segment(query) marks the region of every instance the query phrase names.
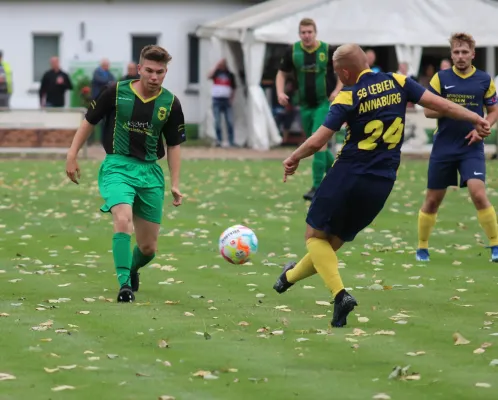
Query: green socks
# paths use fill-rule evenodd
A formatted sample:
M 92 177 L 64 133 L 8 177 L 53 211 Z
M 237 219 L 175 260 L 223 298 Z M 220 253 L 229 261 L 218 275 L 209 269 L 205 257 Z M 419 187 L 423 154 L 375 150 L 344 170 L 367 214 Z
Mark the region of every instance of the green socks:
M 313 186 L 316 190 L 320 184 L 323 178 L 333 163 L 334 159 L 333 154 L 328 150 L 315 153 L 313 158 L 312 167 L 312 172 Z
M 138 246 L 135 246 L 133 253 L 133 255 L 131 267 L 131 271 L 135 272 L 146 265 L 147 264 L 155 257 L 155 254 L 149 255 L 144 255 L 140 250 Z
M 118 280 L 121 287 L 124 285 L 130 285 L 130 271 L 132 259 L 131 254 L 130 248 L 131 242 L 131 237 L 128 233 L 115 233 L 113 237 L 113 244 L 112 248 L 115 267 Z

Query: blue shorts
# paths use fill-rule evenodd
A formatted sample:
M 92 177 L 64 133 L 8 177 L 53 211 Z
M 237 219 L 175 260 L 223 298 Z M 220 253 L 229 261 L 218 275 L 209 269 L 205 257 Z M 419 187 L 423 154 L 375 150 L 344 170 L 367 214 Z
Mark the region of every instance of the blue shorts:
M 429 162 L 428 173 L 428 181 L 427 188 L 429 189 L 438 190 L 445 189 L 450 186 L 458 186 L 458 173 L 460 176 L 460 187 L 466 187 L 468 179 L 478 179 L 485 182 L 486 170 L 486 165 L 484 157 L 471 157 L 458 160 L 448 161 L 439 160 L 431 157 Z
M 374 175 L 361 175 L 349 173 L 349 165 L 336 163 L 328 172 L 317 190 L 310 206 L 306 220 L 307 224 L 315 229 L 338 237 L 345 242 L 352 241 L 356 236 L 360 232 L 372 222 L 382 209 L 393 188 L 395 181 L 390 179 Z

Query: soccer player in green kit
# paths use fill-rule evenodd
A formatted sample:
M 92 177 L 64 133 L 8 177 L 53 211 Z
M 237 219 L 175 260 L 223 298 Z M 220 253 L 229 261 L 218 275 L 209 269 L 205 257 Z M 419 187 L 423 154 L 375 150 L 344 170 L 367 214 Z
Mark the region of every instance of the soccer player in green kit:
M 284 90 L 286 79 L 293 75 L 297 82 L 302 126 L 307 137 L 311 136 L 321 125 L 324 121 L 329 109 L 330 103 L 341 88 L 340 82 L 335 75 L 332 60 L 333 50 L 330 45 L 316 39 L 317 28 L 315 23 L 312 19 L 307 18 L 300 20 L 299 29 L 299 35 L 301 40 L 293 44 L 283 56 L 276 78 L 276 88 L 279 104 L 287 106 L 289 99 Z M 326 145 L 313 156 L 312 173 L 313 185 L 310 191 L 303 195 L 304 200 L 311 200 L 315 192 L 334 160 L 333 155 Z
M 104 147 L 107 154 L 100 168 L 98 179 L 100 192 L 105 202 L 100 211 L 112 213 L 114 225 L 112 248 L 117 277 L 120 285 L 117 302 L 132 302 L 139 287 L 138 270 L 153 259 L 156 251 L 160 225 L 162 219 L 165 185 L 163 171 L 156 161 L 165 156 L 163 135 L 167 145 L 167 158 L 171 181 L 171 189 L 174 207 L 182 204 L 182 195 L 179 189 L 181 154 L 179 145 L 185 141 L 184 117 L 181 105 L 177 97 L 161 86 L 165 77 L 171 57 L 166 50 L 158 46 L 149 45 L 142 49 L 138 68 L 140 79 L 122 81 L 109 85 L 90 106 L 80 127 L 77 131 L 67 155 L 66 174 L 77 185 L 80 174 L 77 157 L 79 151 L 92 132 L 93 127 L 104 118 Z M 134 229 L 137 244 L 131 253 L 131 235 Z

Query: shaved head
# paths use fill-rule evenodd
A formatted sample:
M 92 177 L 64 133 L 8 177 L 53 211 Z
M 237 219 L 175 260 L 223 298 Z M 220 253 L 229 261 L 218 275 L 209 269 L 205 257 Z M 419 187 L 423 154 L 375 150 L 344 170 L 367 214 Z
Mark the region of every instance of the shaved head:
M 344 85 L 348 86 L 354 84 L 362 71 L 369 68 L 367 57 L 365 53 L 358 44 L 346 44 L 337 48 L 333 55 L 333 59 L 334 69 Z

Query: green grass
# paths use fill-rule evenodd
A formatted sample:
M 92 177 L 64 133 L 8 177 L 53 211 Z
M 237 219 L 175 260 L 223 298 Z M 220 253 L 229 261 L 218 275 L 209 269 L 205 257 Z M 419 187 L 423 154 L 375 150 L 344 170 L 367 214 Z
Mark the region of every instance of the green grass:
M 423 265 L 414 261 L 418 207 L 422 203 L 427 163 L 412 161 L 403 164 L 398 181 L 386 207 L 367 232 L 362 232 L 354 243 L 345 246 L 338 256 L 344 264 L 343 279 L 360 302 L 347 328 L 330 330 L 326 336 L 316 333 L 328 329 L 332 308 L 315 304 L 331 298 L 317 275 L 299 284 L 283 295 L 276 295 L 271 288 L 283 262 L 304 254 L 304 220 L 307 206 L 300 200 L 310 181 L 310 162 L 303 163 L 299 174 L 283 185 L 280 162 L 184 161 L 181 187 L 187 196 L 181 209 L 173 209 L 168 195 L 156 264 L 174 267 L 174 271 L 148 267 L 142 271 L 142 285 L 135 304 L 126 305 L 103 301 L 104 297 L 115 300 L 117 285 L 110 251 L 112 232 L 111 216 L 98 213 L 101 203 L 96 182 L 98 162 L 82 162 L 82 183 L 78 186 L 66 182 L 63 161 L 12 161 L 0 163 L 0 312 L 9 314 L 0 318 L 0 372 L 15 375 L 15 380 L 0 381 L 0 400 L 51 399 L 155 399 L 167 394 L 179 400 L 272 399 L 370 399 L 378 393 L 386 393 L 393 399 L 498 399 L 498 368 L 488 365 L 498 357 L 498 326 L 498 318 L 484 314 L 498 311 L 498 267 L 489 262 L 489 254 L 473 208 L 465 191 L 451 191 L 444 202 L 432 240 L 432 263 Z M 222 230 L 239 222 L 254 228 L 261 245 L 252 265 L 230 266 L 218 256 L 217 241 Z M 406 366 L 422 375 L 419 381 L 388 380 L 394 366 Z M 497 167 L 490 161 L 488 171 L 490 200 L 496 203 Z M 355 328 L 362 328 L 369 336 L 356 337 L 358 348 L 346 340 Z M 455 347 L 452 336 L 457 330 L 472 343 Z M 379 291 L 365 289 L 377 280 L 395 289 Z M 193 376 L 199 370 L 211 371 L 218 379 L 208 380 Z M 401 312 L 410 316 L 404 326 L 389 318 Z M 257 329 L 284 330 L 284 335 L 261 335 Z M 44 332 L 31 329 L 50 319 L 54 324 Z M 482 355 L 472 353 L 485 342 L 493 343 Z M 43 369 L 74 365 L 73 369 L 49 373 Z M 60 384 L 73 386 L 75 390 L 51 391 Z M 373 335 L 382 329 L 396 332 L 394 336 Z M 426 351 L 425 355 L 410 357 L 407 352 Z M 491 383 L 491 388 L 475 387 L 478 382 Z M 357 315 L 370 319 L 366 324 L 358 322 Z M 284 304 L 292 311 L 286 312 L 275 308 Z M 166 340 L 170 347 L 159 348 L 159 341 Z M 49 303 L 62 297 L 71 301 Z M 169 306 L 166 301 L 180 302 Z

